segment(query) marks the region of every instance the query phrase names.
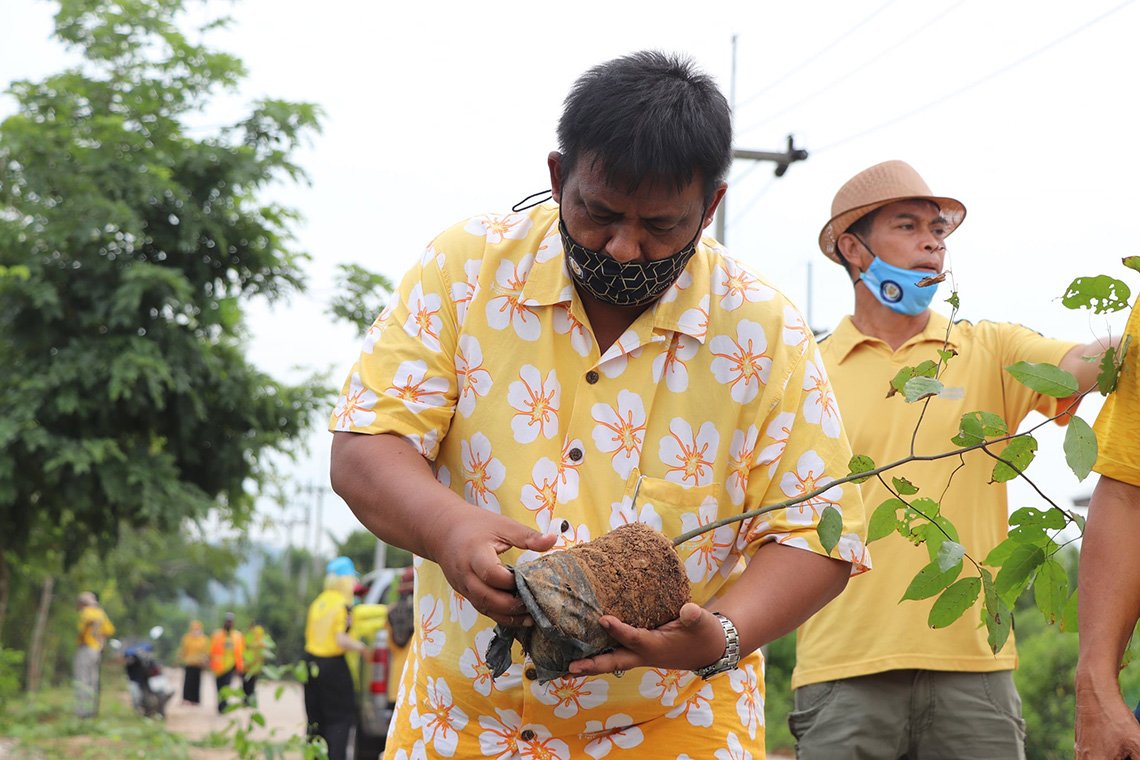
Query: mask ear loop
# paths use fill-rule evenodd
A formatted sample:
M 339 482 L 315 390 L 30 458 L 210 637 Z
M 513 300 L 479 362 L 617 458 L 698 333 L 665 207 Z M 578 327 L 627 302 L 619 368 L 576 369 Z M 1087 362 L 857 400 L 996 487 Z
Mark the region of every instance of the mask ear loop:
M 532 208 L 552 198 L 552 191 L 548 189 L 530 194 L 510 208 L 513 212 L 520 212 Z
M 877 258 L 877 256 L 863 238 L 858 234 L 850 231 L 850 234 L 855 237 L 873 258 Z M 864 273 L 860 270 L 859 275 L 854 281 L 852 285 L 856 285 L 863 281 L 862 274 Z M 839 253 L 842 257 L 842 252 Z

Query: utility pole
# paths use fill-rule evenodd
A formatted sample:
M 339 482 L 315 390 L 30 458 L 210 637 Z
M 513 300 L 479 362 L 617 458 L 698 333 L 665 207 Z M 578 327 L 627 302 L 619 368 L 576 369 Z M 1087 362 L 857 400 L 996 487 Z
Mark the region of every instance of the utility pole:
M 775 176 L 782 177 L 792 163 L 808 159 L 807 150 L 795 148 L 793 135 L 788 135 L 786 149 L 780 152 L 761 151 L 733 148 L 733 159 L 757 161 L 771 161 L 776 163 Z M 726 198 L 721 201 L 718 210 L 714 237 L 722 244 L 726 244 L 726 225 L 727 207 Z M 731 68 L 729 104 L 735 118 L 735 103 L 737 35 L 733 34 L 732 39 L 732 61 Z

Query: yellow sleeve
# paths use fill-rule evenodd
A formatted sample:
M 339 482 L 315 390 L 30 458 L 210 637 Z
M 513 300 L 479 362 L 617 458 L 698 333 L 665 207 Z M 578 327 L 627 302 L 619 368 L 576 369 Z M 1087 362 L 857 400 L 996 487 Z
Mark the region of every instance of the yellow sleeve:
M 1140 486 L 1140 376 L 1140 318 L 1134 308 L 1129 318 L 1124 334 L 1129 340 L 1116 390 L 1109 395 L 1094 425 L 1098 446 L 1098 459 L 1094 468 L 1098 473 L 1135 486 Z

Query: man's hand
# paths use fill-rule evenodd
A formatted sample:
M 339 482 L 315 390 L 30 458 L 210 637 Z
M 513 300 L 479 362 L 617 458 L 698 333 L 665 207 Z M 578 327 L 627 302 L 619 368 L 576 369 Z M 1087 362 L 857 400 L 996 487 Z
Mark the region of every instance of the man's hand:
M 572 662 L 568 668 L 573 676 L 594 675 L 628 670 L 637 667 L 653 667 L 686 670 L 695 670 L 717 661 L 725 652 L 725 638 L 724 629 L 713 613 L 690 601 L 682 607 L 677 618 L 656 629 L 650 630 L 632 627 L 609 615 L 601 617 L 600 624 L 622 645 L 611 652 Z
M 1075 734 L 1075 757 L 1079 760 L 1140 760 L 1140 723 L 1123 700 L 1114 682 L 1111 689 L 1100 689 L 1092 686 L 1078 685 Z
M 466 504 L 464 509 L 450 510 L 450 519 L 442 520 L 424 532 L 430 551 L 429 558 L 440 566 L 450 586 L 472 604 L 477 611 L 499 623 L 515 626 L 532 625 L 532 621 L 517 593 L 513 574 L 501 562 L 498 555 L 512 548 L 543 552 L 552 548 L 558 536 L 552 534 L 544 535 L 513 520 Z

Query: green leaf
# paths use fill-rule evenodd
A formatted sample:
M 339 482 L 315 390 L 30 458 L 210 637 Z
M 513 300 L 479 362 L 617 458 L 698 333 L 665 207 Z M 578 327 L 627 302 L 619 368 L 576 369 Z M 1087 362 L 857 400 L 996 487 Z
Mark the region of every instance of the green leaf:
M 982 567 L 981 572 L 984 593 L 982 614 L 988 633 L 987 640 L 992 652 L 996 654 L 1002 649 L 1007 641 L 1012 629 L 1012 613 L 997 594 L 992 575 L 988 570 Z
M 951 305 L 952 308 L 956 310 L 960 308 L 960 302 L 959 297 L 957 291 L 953 291 L 950 297 L 946 299 L 946 302 Z
M 1131 341 L 1131 336 L 1125 335 L 1118 348 L 1110 347 L 1106 349 L 1101 358 L 1097 379 L 1098 391 L 1103 395 L 1108 395 L 1116 389 L 1120 372 Z
M 1026 470 L 1034 458 L 1038 445 L 1036 440 L 1027 433 L 1010 440 L 1008 444 L 998 455 L 1002 459 L 995 465 L 991 482 L 1001 483 L 1006 482 L 1015 478 Z
M 1010 515 L 1009 524 L 1027 528 L 1038 527 L 1049 530 L 1058 530 L 1064 528 L 1067 523 L 1066 514 L 1058 508 L 1050 508 L 1043 511 L 1032 507 L 1025 507 L 1017 510 Z
M 254 711 L 250 716 L 250 720 L 260 726 L 264 727 L 266 724 L 266 720 L 262 713 L 258 711 Z
M 861 473 L 869 472 L 875 469 L 875 465 L 873 461 L 869 456 L 863 455 L 854 455 L 849 462 L 849 475 Z M 851 482 L 858 484 L 867 481 L 870 476 L 853 479 Z
M 1041 547 L 1025 544 L 1018 544 L 1013 550 L 1008 558 L 1002 565 L 995 579 L 995 588 L 1008 607 L 1012 608 L 1017 599 L 1028 584 L 1032 574 L 1045 560 L 1045 553 Z
M 1053 559 L 1046 559 L 1038 569 L 1033 585 L 1035 602 L 1049 624 L 1053 624 L 1062 613 L 1069 596 L 1069 583 L 1067 574 L 1062 565 Z
M 952 348 L 947 349 L 939 349 L 937 352 L 941 359 L 943 363 L 948 363 L 952 358 L 958 354 L 956 350 Z
M 841 535 L 842 527 L 842 518 L 838 510 L 832 506 L 827 506 L 822 512 L 817 529 L 817 534 L 824 549 L 829 555 L 837 544 Z
M 918 376 L 910 379 L 904 385 L 902 391 L 905 398 L 908 403 L 913 403 L 926 398 L 936 396 L 943 390 L 944 386 L 942 382 L 934 378 Z
M 1046 395 L 1057 398 L 1064 398 L 1075 394 L 1078 390 L 1078 383 L 1072 374 L 1054 365 L 1046 363 L 1034 363 L 1021 361 L 1005 368 L 1016 380 L 1033 390 Z
M 920 490 L 904 477 L 894 477 L 892 480 L 896 492 L 904 496 L 914 495 Z
M 1080 481 L 1084 480 L 1090 473 L 1097 460 L 1098 446 L 1095 434 L 1091 427 L 1081 418 L 1077 416 L 1072 416 L 1066 428 L 1066 433 L 1063 447 L 1067 464 Z
M 276 688 L 274 692 L 274 700 L 279 702 L 286 688 L 282 685 Z
M 1060 629 L 1062 632 L 1079 633 L 1078 607 L 1079 605 L 1079 589 L 1073 592 L 1066 602 L 1062 614 L 1060 622 Z
M 880 504 L 873 513 L 868 525 L 867 544 L 880 539 L 896 530 L 899 526 L 898 509 L 906 509 L 906 504 L 897 498 L 890 498 Z
M 1092 277 L 1078 277 L 1072 281 L 1062 298 L 1063 305 L 1070 309 L 1087 308 L 1098 314 L 1115 312 L 1127 308 L 1130 304 L 1130 289 L 1124 282 L 1106 275 L 1099 275 Z
M 917 377 L 935 378 L 938 366 L 935 362 L 929 360 L 925 360 L 914 367 L 905 367 L 899 370 L 891 381 L 887 395 L 888 399 L 896 393 L 903 392 L 907 383 L 911 380 Z
M 945 571 L 940 570 L 936 563 L 931 562 L 920 570 L 908 586 L 901 600 L 919 600 L 928 598 L 937 594 L 956 580 L 962 569 L 960 564 Z
M 977 600 L 981 591 L 981 580 L 977 577 L 969 577 L 958 580 L 941 594 L 932 607 L 928 617 L 928 624 L 933 628 L 944 628 L 960 618 Z
M 965 550 L 963 546 L 955 541 L 949 540 L 944 540 L 939 548 L 937 556 L 935 560 L 940 570 L 944 572 L 957 565 L 961 565 Z
M 1140 256 L 1131 255 L 1133 256 L 1122 257 L 1122 262 L 1125 266 L 1136 271 L 1140 271 Z
M 963 415 L 960 421 L 959 434 L 950 440 L 959 447 L 973 446 L 983 442 L 988 438 L 1008 435 L 1008 429 L 1004 420 L 998 415 L 990 412 L 974 411 Z

